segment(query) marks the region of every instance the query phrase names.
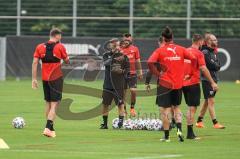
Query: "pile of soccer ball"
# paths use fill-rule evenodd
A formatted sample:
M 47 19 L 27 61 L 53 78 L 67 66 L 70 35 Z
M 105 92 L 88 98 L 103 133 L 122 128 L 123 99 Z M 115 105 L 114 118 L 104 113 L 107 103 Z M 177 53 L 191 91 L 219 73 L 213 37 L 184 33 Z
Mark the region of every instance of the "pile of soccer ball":
M 128 130 L 142 130 L 157 131 L 161 131 L 162 129 L 162 121 L 159 119 L 144 119 L 138 118 L 140 119 L 128 119 L 123 122 L 123 129 Z M 118 118 L 114 118 L 112 122 L 112 126 L 114 129 L 118 129 L 118 124 L 119 120 Z

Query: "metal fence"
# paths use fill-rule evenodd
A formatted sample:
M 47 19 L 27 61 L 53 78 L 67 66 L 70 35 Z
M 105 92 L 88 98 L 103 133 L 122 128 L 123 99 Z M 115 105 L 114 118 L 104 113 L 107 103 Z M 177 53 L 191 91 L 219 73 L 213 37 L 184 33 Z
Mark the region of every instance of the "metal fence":
M 240 38 L 240 33 L 239 29 L 240 25 L 240 4 L 238 0 L 90 0 L 17 0 L 0 0 L 0 36 L 13 35 L 47 35 L 51 26 L 56 26 L 61 28 L 66 36 L 80 37 L 84 36 L 107 37 L 111 37 L 118 36 L 124 32 L 131 32 L 135 37 L 142 38 L 153 38 L 158 37 L 162 27 L 169 25 L 174 29 L 175 37 L 182 38 L 190 38 L 191 34 L 196 33 L 202 33 L 206 31 L 213 32 L 222 38 Z

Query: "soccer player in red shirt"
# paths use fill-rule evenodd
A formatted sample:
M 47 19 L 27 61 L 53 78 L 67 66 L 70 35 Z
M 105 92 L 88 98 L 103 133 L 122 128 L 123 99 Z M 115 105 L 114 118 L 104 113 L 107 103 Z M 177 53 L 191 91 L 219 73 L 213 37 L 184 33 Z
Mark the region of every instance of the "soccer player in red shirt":
M 132 117 L 136 116 L 136 112 L 134 108 L 135 107 L 136 99 L 137 78 L 137 77 L 142 80 L 143 76 L 141 64 L 140 55 L 138 47 L 134 46 L 132 43 L 133 39 L 131 35 L 131 34 L 128 33 L 123 35 L 123 40 L 121 43 L 121 52 L 127 56 L 129 60 L 130 64 L 130 75 L 126 82 L 126 89 L 127 89 L 128 86 L 130 88 L 131 96 L 131 102 L 130 113 Z M 126 90 L 125 92 L 124 94 L 126 95 Z M 125 111 L 126 109 L 126 105 L 125 106 Z M 137 74 L 138 71 L 138 76 Z M 126 104 L 126 102 L 124 103 Z
M 199 50 L 202 46 L 204 41 L 202 36 L 198 34 L 194 34 L 192 40 L 192 46 L 187 49 L 187 51 L 192 52 L 190 53 L 194 54 L 197 59 L 197 61 L 193 61 L 186 59 L 184 61 L 184 71 L 183 92 L 185 99 L 186 104 L 188 105 L 187 118 L 187 139 L 198 139 L 194 133 L 193 128 L 194 116 L 196 112 L 197 108 L 200 104 L 200 97 L 201 93 L 200 86 L 200 70 L 202 73 L 207 79 L 211 84 L 211 85 L 215 91 L 218 87 L 217 85 L 212 78 L 206 66 L 204 56 L 200 50 Z
M 54 120 L 56 116 L 56 110 L 62 98 L 63 78 L 63 74 L 61 70 L 61 60 L 64 60 L 65 63 L 69 63 L 69 59 L 64 46 L 60 43 L 61 37 L 61 30 L 57 28 L 53 28 L 50 32 L 50 39 L 48 42 L 39 44 L 35 49 L 32 67 L 32 86 L 33 90 L 38 88 L 37 75 L 37 69 L 39 61 L 41 60 L 42 64 L 42 79 L 44 94 L 44 98 L 46 102 L 46 112 L 45 110 L 47 121 L 46 126 L 42 134 L 48 137 L 56 137 L 56 134 L 53 125 Z
M 192 60 L 196 59 L 194 55 L 190 54 L 185 48 L 179 45 L 173 43 L 173 34 L 172 30 L 168 27 L 163 30 L 162 35 L 163 40 L 165 43 L 165 45 L 155 50 L 148 60 L 148 65 L 151 72 L 156 75 L 159 79 L 159 83 L 157 92 L 157 96 L 156 103 L 160 108 L 161 117 L 163 122 L 164 136 L 160 141 L 168 142 L 170 141 L 169 136 L 169 128 L 170 124 L 169 119 L 171 112 L 172 105 L 174 108 L 174 116 L 176 121 L 177 131 L 177 135 L 180 142 L 184 141 L 182 133 L 182 114 L 179 105 L 181 104 L 182 94 L 182 90 L 184 73 L 184 69 L 183 67 L 184 63 L 184 59 L 192 59 Z M 162 70 L 160 71 L 157 70 L 155 63 L 159 63 Z

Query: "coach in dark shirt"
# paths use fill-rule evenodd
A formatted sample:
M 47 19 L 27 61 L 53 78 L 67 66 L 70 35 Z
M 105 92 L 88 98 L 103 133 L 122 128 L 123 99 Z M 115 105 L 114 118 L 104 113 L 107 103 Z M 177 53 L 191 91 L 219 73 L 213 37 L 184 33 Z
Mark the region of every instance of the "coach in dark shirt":
M 122 54 L 120 51 L 120 43 L 118 39 L 113 39 L 109 41 L 109 49 L 110 51 L 105 53 L 103 56 L 103 61 L 105 68 L 105 75 L 103 87 L 103 92 L 102 96 L 103 100 L 102 102 L 103 106 L 103 125 L 102 123 L 100 129 L 108 129 L 107 122 L 108 124 L 108 108 L 111 104 L 113 99 L 114 99 L 115 103 L 118 107 L 119 115 L 119 120 L 118 127 L 121 128 L 123 124 L 124 114 L 124 103 L 123 98 L 125 81 L 126 78 L 129 74 L 129 61 L 126 55 Z
M 208 109 L 209 109 L 210 115 L 213 123 L 213 127 L 216 129 L 223 129 L 225 128 L 223 125 L 219 124 L 216 118 L 214 103 L 215 103 L 214 96 L 215 98 L 216 93 L 211 86 L 210 82 L 203 76 L 201 76 L 202 82 L 202 87 L 205 100 L 201 108 L 200 114 L 197 121 L 196 126 L 199 128 L 203 128 L 204 126 L 203 122 L 203 118 L 207 110 Z M 204 54 L 206 65 L 214 81 L 217 83 L 218 79 L 219 81 L 218 74 L 219 69 L 220 71 L 221 66 L 215 50 L 216 50 L 218 43 L 217 38 L 212 34 L 208 34 L 205 38 L 206 46 L 205 44 L 202 48 L 202 53 Z

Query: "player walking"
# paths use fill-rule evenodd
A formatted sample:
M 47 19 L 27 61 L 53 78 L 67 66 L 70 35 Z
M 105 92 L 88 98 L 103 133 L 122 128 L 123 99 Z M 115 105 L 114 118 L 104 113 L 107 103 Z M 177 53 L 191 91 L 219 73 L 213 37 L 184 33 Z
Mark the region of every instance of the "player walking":
M 196 112 L 197 108 L 200 104 L 200 96 L 201 92 L 200 87 L 200 69 L 204 76 L 209 82 L 214 90 L 217 90 L 217 85 L 212 78 L 206 66 L 204 56 L 200 50 L 198 49 L 202 47 L 204 41 L 202 36 L 198 34 L 194 34 L 192 40 L 192 46 L 187 49 L 187 50 L 193 54 L 194 54 L 197 59 L 197 61 L 193 61 L 186 59 L 184 61 L 184 79 L 183 86 L 184 84 L 183 91 L 184 95 L 186 104 L 188 105 L 187 118 L 187 139 L 198 139 L 194 133 L 193 128 L 194 116 Z
M 44 94 L 44 98 L 46 102 L 46 112 L 45 110 L 47 121 L 46 126 L 42 134 L 48 137 L 56 137 L 56 134 L 54 128 L 54 120 L 56 116 L 56 110 L 62 98 L 63 79 L 63 75 L 61 69 L 61 60 L 65 60 L 65 63 L 69 63 L 69 59 L 64 46 L 60 43 L 62 31 L 57 28 L 53 28 L 50 32 L 50 39 L 48 42 L 40 44 L 37 46 L 33 56 L 34 56 L 33 60 L 32 69 L 32 88 L 34 89 L 38 88 L 37 75 L 37 69 L 39 61 L 40 59 L 42 63 L 42 79 Z
M 135 106 L 136 102 L 136 94 L 137 82 L 137 78 L 142 79 L 143 75 L 142 70 L 140 58 L 140 55 L 138 47 L 137 47 L 132 44 L 133 40 L 132 35 L 128 33 L 123 35 L 123 40 L 121 44 L 121 52 L 127 56 L 129 60 L 130 64 L 130 75 L 126 83 L 126 89 L 127 89 L 129 86 L 131 94 L 131 99 L 130 114 L 132 117 L 136 116 Z M 125 112 L 126 110 L 126 101 L 125 103 Z M 125 89 L 125 91 L 124 95 L 126 95 L 126 91 Z M 138 71 L 138 76 L 137 74 Z
M 204 126 L 203 122 L 203 118 L 208 108 L 213 124 L 213 127 L 216 129 L 223 129 L 225 128 L 223 125 L 219 124 L 216 118 L 215 109 L 215 105 L 214 107 L 215 102 L 214 98 L 216 94 L 216 91 L 211 87 L 211 83 L 204 77 L 202 75 L 202 87 L 205 100 L 201 108 L 201 109 L 196 125 L 196 127 L 201 128 L 205 127 Z M 202 50 L 202 54 L 203 52 L 204 56 L 206 64 L 207 67 L 210 72 L 211 76 L 216 83 L 219 80 L 218 75 L 218 71 L 220 70 L 221 66 L 219 61 L 216 55 L 215 51 L 217 47 L 218 43 L 217 38 L 212 34 L 211 34 L 206 37 L 206 45 Z
M 103 106 L 102 113 L 103 122 L 101 125 L 100 129 L 108 129 L 108 108 L 111 104 L 113 99 L 114 99 L 115 103 L 118 107 L 119 116 L 119 120 L 118 127 L 121 128 L 123 124 L 124 116 L 124 102 L 123 98 L 125 82 L 125 78 L 128 76 L 129 72 L 129 62 L 127 56 L 121 53 L 120 50 L 120 43 L 118 39 L 112 39 L 113 40 L 110 40 L 108 46 L 109 44 L 110 51 L 105 53 L 103 56 L 103 60 L 105 67 L 105 77 L 103 87 L 103 92 L 102 96 L 103 100 L 102 102 Z

